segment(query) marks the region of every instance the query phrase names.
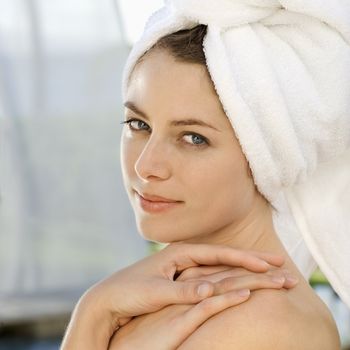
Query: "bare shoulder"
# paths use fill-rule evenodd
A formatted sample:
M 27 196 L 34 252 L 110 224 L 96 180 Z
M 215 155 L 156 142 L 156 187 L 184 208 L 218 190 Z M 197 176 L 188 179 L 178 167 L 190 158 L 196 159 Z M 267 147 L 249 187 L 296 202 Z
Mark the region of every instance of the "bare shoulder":
M 193 349 L 212 350 L 238 349 L 243 350 L 263 350 L 267 349 L 292 350 L 314 349 L 323 350 L 336 350 L 340 349 L 339 337 L 333 319 L 324 305 L 305 300 L 301 301 L 288 295 L 288 290 L 265 290 L 254 291 L 249 300 L 237 306 L 229 308 L 209 319 L 190 336 L 178 349 L 183 350 Z

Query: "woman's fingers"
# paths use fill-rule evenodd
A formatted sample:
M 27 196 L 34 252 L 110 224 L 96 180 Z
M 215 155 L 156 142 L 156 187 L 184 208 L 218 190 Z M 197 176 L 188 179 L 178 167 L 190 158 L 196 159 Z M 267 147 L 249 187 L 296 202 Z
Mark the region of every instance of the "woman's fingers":
M 247 288 L 251 290 L 264 289 L 274 289 L 289 288 L 293 287 L 298 283 L 296 279 L 292 280 L 293 279 L 288 280 L 288 274 L 284 275 L 279 272 L 270 274 L 266 273 L 249 274 L 245 276 L 237 277 L 230 277 L 224 278 L 214 284 L 214 294 L 216 295 L 226 293 L 232 290 L 246 289 Z
M 254 289 L 269 288 L 281 288 L 283 287 L 288 289 L 294 287 L 298 281 L 288 270 L 276 269 L 263 273 L 257 273 L 246 271 L 248 270 L 232 268 L 211 274 L 202 274 L 197 277 L 189 278 L 183 281 L 191 282 L 198 280 L 210 282 L 215 284 L 215 289 L 214 294 L 226 292 L 233 289 L 248 288 L 252 290 Z
M 252 290 L 263 289 L 280 289 L 284 286 L 286 279 L 283 275 L 252 274 L 244 276 L 238 278 L 232 277 L 225 278 L 214 284 L 214 295 L 226 293 L 233 290 L 248 289 Z
M 249 288 L 246 290 L 237 290 L 224 294 L 211 297 L 206 299 L 195 305 L 186 311 L 180 316 L 175 319 L 172 325 L 172 331 L 177 338 L 178 342 L 178 334 L 182 334 L 185 340 L 188 335 L 193 333 L 199 326 L 211 317 L 216 314 L 232 306 L 240 304 L 244 302 L 249 298 L 250 294 Z M 182 331 L 186 328 L 186 334 Z
M 208 275 L 203 275 L 197 278 L 191 279 L 184 281 L 164 281 L 158 284 L 157 294 L 162 295 L 163 301 L 172 304 L 189 304 L 196 303 L 202 300 L 202 299 L 240 289 L 248 289 L 252 290 L 268 288 L 270 289 L 293 288 L 298 282 L 296 278 L 290 274 L 288 270 L 281 270 L 277 269 L 269 271 L 265 273 L 255 273 L 244 270 L 235 271 L 235 269 L 231 269 Z
M 257 272 L 252 272 L 244 268 L 227 266 L 223 265 L 224 266 L 206 267 L 207 266 L 193 267 L 185 270 L 175 279 L 178 281 L 184 281 L 204 278 L 209 277 L 211 278 L 211 281 L 216 282 L 216 281 L 229 276 L 238 277 L 246 275 L 251 273 L 253 274 Z M 273 273 L 273 271 L 280 271 L 282 270 L 274 267 L 272 267 L 266 272 L 259 272 L 262 273 Z
M 262 273 L 257 273 L 244 270 L 242 271 L 238 271 L 234 269 L 230 269 L 232 270 L 228 270 L 216 273 L 212 275 L 208 275 L 200 277 L 200 279 L 204 279 L 214 283 L 218 282 L 226 278 L 235 278 L 238 280 L 241 278 L 248 276 L 254 277 L 258 279 L 263 278 L 273 278 L 277 276 L 279 277 L 284 276 L 286 279 L 288 271 L 286 270 L 272 270 Z
M 185 282 L 179 281 L 160 280 L 155 284 L 155 288 L 153 288 L 153 298 L 157 299 L 160 303 L 158 310 L 166 305 L 177 304 L 193 304 L 199 302 L 205 298 L 213 296 L 214 292 L 214 284 L 209 281 L 202 280 L 198 280 L 186 281 Z
M 216 283 L 226 278 L 231 277 L 240 278 L 240 277 L 249 275 L 256 276 L 262 276 L 266 275 L 268 279 L 269 278 L 273 278 L 275 276 L 285 276 L 285 281 L 283 285 L 284 288 L 290 288 L 295 286 L 298 281 L 287 269 L 282 269 L 274 267 L 271 267 L 270 270 L 264 273 L 257 273 L 248 271 L 243 268 L 233 268 L 229 266 L 216 266 L 210 267 L 202 266 L 200 267 L 194 267 L 184 270 L 181 274 L 177 279 L 177 281 L 184 281 L 205 280 L 209 282 Z
M 199 278 L 202 276 L 210 275 L 219 272 L 235 269 L 240 269 L 243 271 L 247 272 L 247 270 L 242 268 L 234 268 L 231 266 L 224 265 L 221 265 L 217 266 L 201 266 L 191 267 L 181 272 L 177 278 L 175 279 L 178 281 L 183 281 L 191 279 Z
M 193 266 L 204 265 L 225 265 L 243 267 L 251 271 L 258 272 L 265 272 L 272 266 L 281 266 L 284 262 L 284 257 L 274 254 L 240 250 L 223 245 L 194 244 L 182 243 L 174 243 L 165 248 L 164 247 L 164 252 L 172 249 L 172 260 L 176 267 L 176 271 L 183 271 L 183 270 Z

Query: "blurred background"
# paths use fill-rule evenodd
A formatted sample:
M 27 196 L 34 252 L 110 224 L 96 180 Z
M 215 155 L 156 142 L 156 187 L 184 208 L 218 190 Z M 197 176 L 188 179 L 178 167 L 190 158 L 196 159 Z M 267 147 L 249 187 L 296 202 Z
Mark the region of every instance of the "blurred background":
M 119 141 L 123 109 L 121 98 L 121 76 L 124 63 L 133 42 L 138 38 L 149 15 L 162 4 L 162 0 L 0 0 L 0 349 L 57 349 L 68 321 L 70 313 L 79 296 L 92 284 L 111 273 L 161 248 L 153 243 L 146 242 L 137 233 L 132 212 L 123 188 L 119 166 Z M 344 349 L 350 344 L 350 313 L 330 287 L 321 272 L 317 270 L 310 282 L 330 308 L 338 325 Z

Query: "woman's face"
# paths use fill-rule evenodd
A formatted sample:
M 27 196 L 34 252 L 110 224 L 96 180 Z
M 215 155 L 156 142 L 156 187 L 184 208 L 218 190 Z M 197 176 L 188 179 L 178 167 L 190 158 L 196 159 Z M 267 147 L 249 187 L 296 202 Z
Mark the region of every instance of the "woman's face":
M 134 70 L 129 83 L 125 105 L 125 123 L 121 143 L 122 168 L 125 185 L 134 210 L 139 231 L 148 240 L 168 243 L 190 239 L 205 235 L 210 235 L 244 218 L 250 210 L 257 192 L 250 174 L 247 162 L 219 100 L 205 67 L 198 64 L 176 62 L 166 51 L 156 50 L 146 55 Z

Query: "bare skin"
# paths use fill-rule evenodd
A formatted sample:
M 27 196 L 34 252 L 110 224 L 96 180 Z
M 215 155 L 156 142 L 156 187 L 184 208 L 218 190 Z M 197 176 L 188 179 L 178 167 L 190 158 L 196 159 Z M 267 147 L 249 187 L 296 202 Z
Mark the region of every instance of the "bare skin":
M 134 209 L 139 230 L 146 239 L 170 243 L 180 242 L 189 243 L 223 244 L 232 247 L 281 254 L 287 258 L 283 267 L 299 278 L 300 283 L 291 290 L 260 290 L 252 292 L 251 298 L 245 303 L 223 311 L 207 320 L 182 343 L 181 349 L 230 349 L 234 346 L 241 349 L 262 349 L 276 347 L 278 335 L 289 329 L 295 330 L 293 337 L 283 337 L 277 347 L 281 349 L 339 349 L 339 338 L 334 321 L 325 305 L 312 290 L 286 252 L 273 227 L 271 206 L 256 189 L 248 164 L 230 123 L 224 111 L 208 74 L 203 66 L 177 62 L 166 51 L 154 51 L 147 55 L 134 71 L 127 92 L 126 124 L 122 140 L 122 165 L 125 185 Z M 121 338 L 132 339 L 135 335 L 146 340 L 149 336 L 152 322 L 156 319 L 161 323 L 168 321 L 169 314 L 163 310 L 132 319 L 113 339 L 109 349 L 119 349 L 116 345 Z M 159 213 L 149 209 L 153 202 L 161 202 L 151 195 L 164 197 L 177 203 Z M 186 306 L 172 305 L 167 307 L 169 311 L 182 313 Z M 222 332 L 219 347 L 216 335 Z M 166 330 L 158 326 L 160 330 L 166 338 Z M 251 337 L 251 329 L 255 326 L 255 335 Z
M 152 313 L 174 304 L 186 305 L 187 309 L 183 315 L 175 314 L 176 322 L 179 326 L 167 338 L 169 348 L 175 348 L 206 320 L 226 308 L 245 302 L 250 296 L 250 290 L 265 288 L 293 288 L 296 283 L 290 280 L 290 275 L 279 268 L 285 260 L 282 256 L 257 252 L 237 250 L 223 245 L 190 244 L 179 243 L 170 245 L 161 251 L 145 258 L 113 274 L 90 288 L 80 299 L 74 311 L 61 346 L 61 350 L 80 349 L 88 350 L 107 349 L 111 338 L 117 329 L 121 329 L 136 316 Z M 155 337 L 145 339 L 139 337 L 126 340 L 141 342 L 133 347 L 156 349 L 161 342 Z M 132 345 L 127 344 L 127 349 Z

